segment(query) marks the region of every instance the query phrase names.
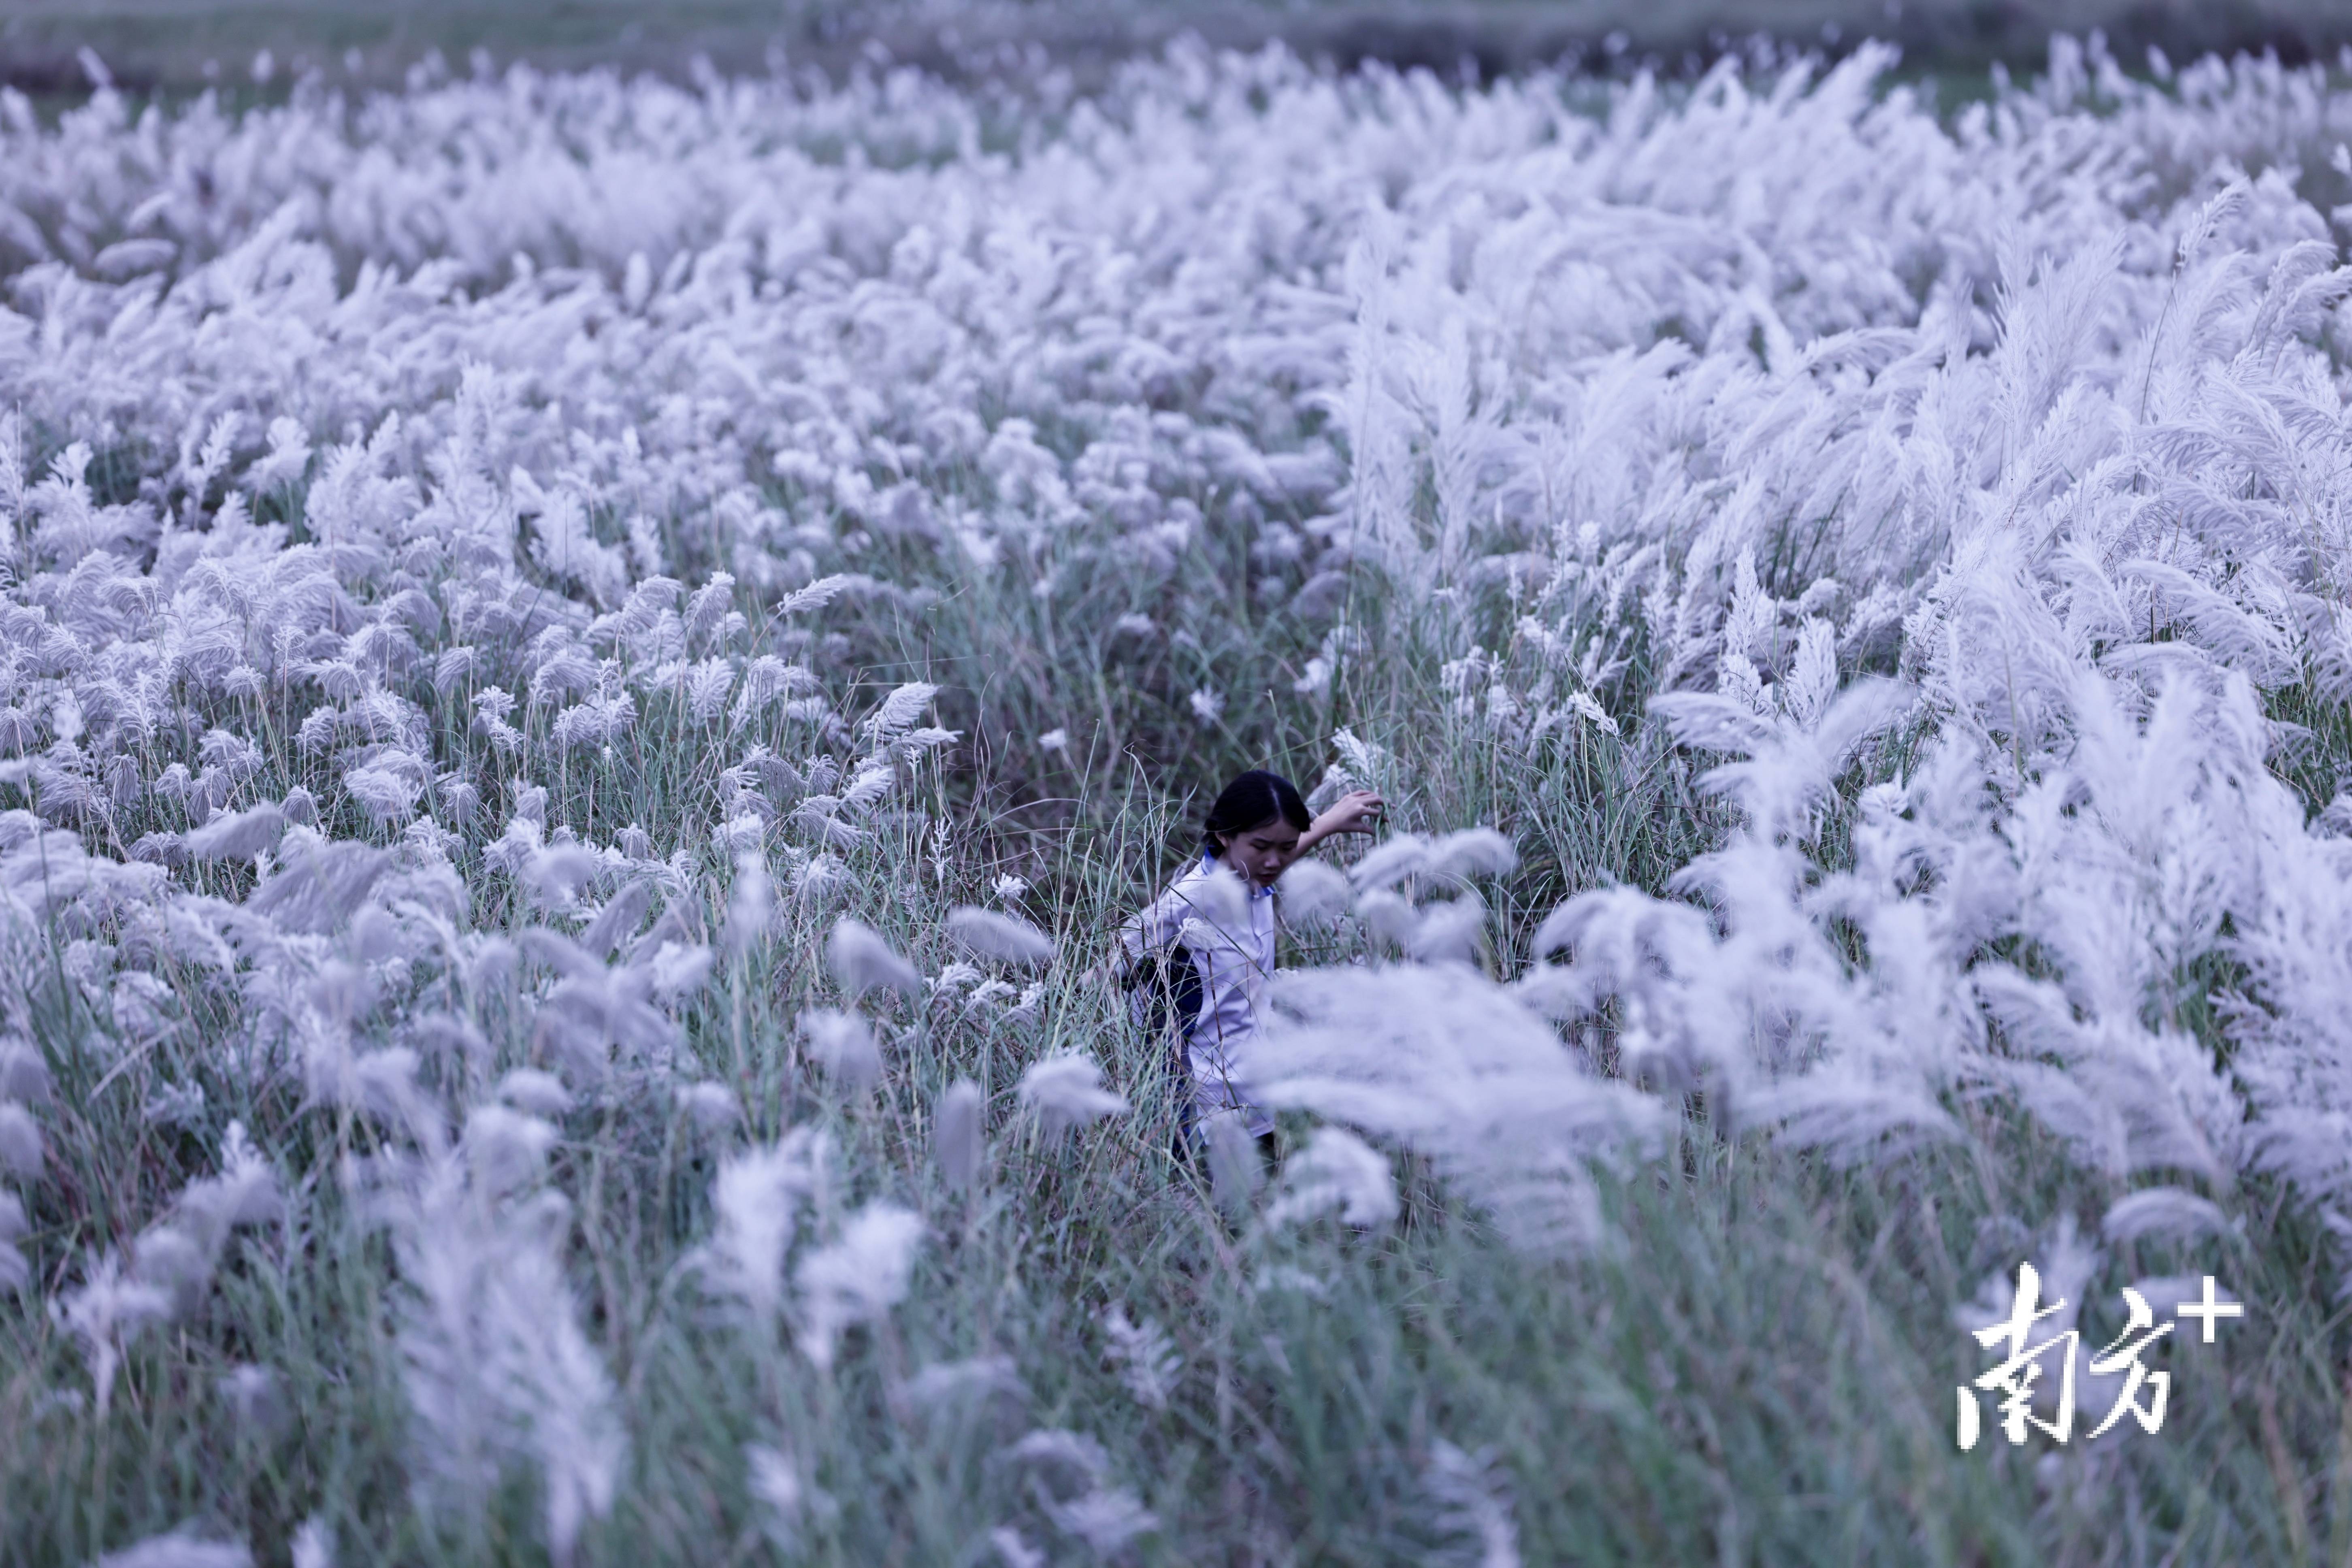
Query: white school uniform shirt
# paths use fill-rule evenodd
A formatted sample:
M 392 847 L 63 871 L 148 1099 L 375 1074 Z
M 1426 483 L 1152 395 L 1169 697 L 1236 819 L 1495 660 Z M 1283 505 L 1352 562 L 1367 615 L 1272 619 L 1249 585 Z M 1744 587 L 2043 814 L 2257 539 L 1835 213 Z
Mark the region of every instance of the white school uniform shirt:
M 1258 1027 L 1257 1001 L 1275 966 L 1276 925 L 1275 891 L 1244 884 L 1204 853 L 1151 904 L 1127 923 L 1120 936 L 1130 960 L 1150 955 L 1169 960 L 1180 947 L 1188 952 L 1201 978 L 1201 1009 L 1188 1023 L 1187 1047 L 1199 1116 L 1235 1111 L 1254 1137 L 1273 1131 L 1273 1119 L 1250 1097 L 1248 1047 Z M 1223 890 L 1211 882 L 1212 876 L 1231 879 Z

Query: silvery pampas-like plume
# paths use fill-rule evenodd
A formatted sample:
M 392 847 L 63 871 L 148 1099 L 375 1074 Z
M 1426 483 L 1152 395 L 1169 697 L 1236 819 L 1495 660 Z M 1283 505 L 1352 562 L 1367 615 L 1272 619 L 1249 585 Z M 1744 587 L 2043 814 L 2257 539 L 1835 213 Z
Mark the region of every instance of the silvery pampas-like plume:
M 862 1017 L 833 1008 L 806 1009 L 799 1017 L 799 1028 L 809 1043 L 811 1056 L 832 1078 L 852 1091 L 863 1093 L 880 1079 L 883 1063 L 871 1026 Z
M 755 950 L 766 939 L 774 916 L 775 902 L 773 882 L 764 859 L 747 852 L 737 858 L 735 880 L 730 897 L 727 920 L 720 941 L 728 952 L 739 956 Z
M 807 1255 L 793 1276 L 800 1293 L 798 1344 L 820 1369 L 831 1367 L 839 1334 L 852 1325 L 879 1318 L 905 1296 L 924 1230 L 919 1215 L 886 1201 L 869 1204 L 849 1218 L 837 1240 Z
M 287 817 L 278 806 L 266 803 L 241 812 L 226 814 L 190 832 L 184 842 L 187 853 L 195 859 L 249 859 L 278 844 L 287 826 Z
M 335 1568 L 336 1561 L 331 1528 L 322 1517 L 314 1514 L 298 1529 L 290 1543 L 292 1568 Z
M 1507 1480 L 1489 1450 L 1472 1456 L 1442 1437 L 1433 1442 L 1423 1482 L 1441 1505 L 1437 1521 L 1441 1527 L 1467 1537 L 1471 1550 L 1457 1560 L 1475 1563 L 1476 1568 L 1520 1568 L 1517 1528 Z
M 1288 924 L 1304 930 L 1330 925 L 1348 912 L 1352 901 L 1352 888 L 1345 874 L 1318 861 L 1303 859 L 1286 869 L 1278 883 L 1283 917 Z
M 1284 1163 L 1282 1190 L 1265 1213 L 1269 1226 L 1301 1222 L 1335 1210 L 1349 1225 L 1370 1228 L 1392 1222 L 1400 1208 L 1388 1157 L 1344 1129 L 1328 1127 L 1316 1129 L 1305 1147 Z
M 797 1128 L 776 1145 L 730 1155 L 721 1163 L 711 1192 L 717 1227 L 700 1254 L 705 1279 L 713 1290 L 741 1304 L 751 1327 L 771 1323 L 785 1303 L 785 1261 L 793 1243 L 799 1205 L 825 1191 L 831 1157 L 828 1141 L 814 1129 Z
M 968 1191 L 978 1183 L 985 1168 L 986 1148 L 982 1118 L 984 1099 L 978 1085 L 969 1079 L 957 1079 L 940 1095 L 934 1133 L 934 1156 L 943 1179 L 953 1191 Z
M 872 928 L 846 915 L 836 921 L 828 939 L 826 956 L 831 973 L 847 994 L 854 998 L 874 990 L 896 990 L 912 998 L 922 995 L 922 977 Z
M 43 1170 L 42 1137 L 38 1124 L 25 1107 L 13 1101 L 0 1101 L 0 1167 L 24 1181 L 38 1181 Z
M 1056 950 L 1051 938 L 1024 919 L 974 906 L 960 906 L 950 910 L 946 921 L 948 931 L 963 948 L 978 956 L 1023 966 L 1034 966 L 1051 962 Z
M 1048 1141 L 1060 1139 L 1071 1130 L 1104 1117 L 1126 1113 L 1129 1106 L 1123 1097 L 1102 1087 L 1101 1068 L 1089 1058 L 1071 1053 L 1035 1061 L 1024 1074 L 1018 1089 L 1018 1100 L 1037 1121 Z
M 390 1156 L 352 1171 L 368 1209 L 390 1229 L 402 1282 L 394 1331 L 415 1424 L 412 1468 L 418 1497 L 428 1511 L 472 1515 L 487 1506 L 490 1489 L 509 1467 L 527 1460 L 539 1474 L 544 1542 L 557 1563 L 571 1561 L 586 1521 L 611 1511 L 627 1447 L 609 1375 L 583 1331 L 558 1250 L 571 1222 L 569 1205 L 552 1192 L 507 1198 L 500 1194 L 523 1184 L 546 1144 L 516 1112 L 481 1106 L 457 1150 L 412 1163 Z
M 13 1193 L 0 1189 L 0 1294 L 15 1294 L 22 1290 L 30 1279 L 30 1264 L 16 1243 L 25 1235 L 27 1226 L 21 1200 Z
M 1601 1218 L 1586 1171 L 1587 1161 L 1648 1147 L 1662 1125 L 1659 1104 L 1625 1086 L 1593 1077 L 1546 1024 L 1501 987 L 1467 969 L 1451 966 L 1303 972 L 1276 978 L 1262 1037 L 1252 1041 L 1252 1073 L 1264 1104 L 1299 1108 L 1378 1133 L 1428 1154 L 1469 1196 L 1488 1207 L 1516 1242 L 1538 1250 L 1580 1247 L 1596 1240 Z M 1334 1168 L 1347 1159 L 1331 1145 Z
M 124 1346 L 146 1327 L 167 1318 L 173 1310 L 170 1291 L 125 1276 L 119 1255 L 110 1250 L 91 1259 L 83 1285 L 48 1305 L 51 1314 L 79 1343 L 92 1377 L 98 1409 L 102 1415 L 108 1408 Z
M 1114 1303 L 1101 1317 L 1110 1358 L 1117 1366 L 1121 1381 L 1138 1403 L 1151 1410 L 1166 1410 L 1182 1370 L 1184 1361 L 1165 1330 L 1148 1317 L 1139 1323 L 1130 1321 L 1123 1306 Z
M 796 1547 L 808 1488 L 802 1479 L 798 1463 L 788 1450 L 757 1444 L 745 1447 L 744 1457 L 749 1489 L 763 1509 L 762 1527 L 772 1543 L 781 1552 L 791 1552 Z

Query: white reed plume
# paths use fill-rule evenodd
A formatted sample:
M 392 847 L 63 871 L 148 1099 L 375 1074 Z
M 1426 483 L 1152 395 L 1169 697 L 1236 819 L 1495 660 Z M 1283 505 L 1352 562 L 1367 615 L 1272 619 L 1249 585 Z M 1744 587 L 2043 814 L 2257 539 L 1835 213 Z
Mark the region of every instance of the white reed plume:
M 367 1210 L 391 1230 L 402 1286 L 395 1308 L 395 1335 L 415 1424 L 412 1467 L 420 1502 L 429 1510 L 471 1513 L 486 1506 L 488 1489 L 509 1467 L 528 1461 L 540 1475 L 544 1542 L 556 1562 L 570 1562 L 587 1521 L 611 1511 L 627 1448 L 608 1373 L 582 1329 L 560 1252 L 571 1222 L 569 1205 L 552 1192 L 505 1198 L 500 1191 L 524 1184 L 520 1170 L 545 1142 L 528 1129 L 530 1119 L 496 1106 L 477 1107 L 459 1150 L 412 1163 L 392 1159 L 353 1168 Z
M 249 859 L 276 846 L 288 826 L 286 814 L 277 805 L 265 803 L 237 813 L 225 814 L 187 834 L 183 845 L 190 857 L 199 859 Z
M 1041 1505 L 1058 1531 L 1083 1541 L 1097 1557 L 1108 1557 L 1122 1550 L 1131 1541 L 1159 1530 L 1159 1518 L 1126 1489 L 1099 1488 L 1066 1500 L 1041 1499 Z
M 911 997 L 920 997 L 923 989 L 921 978 L 915 969 L 872 928 L 846 915 L 836 921 L 828 939 L 826 956 L 832 974 L 846 994 L 855 998 L 875 990 L 895 990 Z
M 678 1085 L 675 1096 L 677 1104 L 698 1131 L 707 1134 L 721 1134 L 731 1130 L 742 1121 L 742 1111 L 735 1093 L 720 1083 L 706 1079 Z
M 983 1096 L 977 1083 L 961 1078 L 950 1085 L 939 1100 L 933 1137 L 934 1157 L 942 1177 L 952 1191 L 965 1192 L 976 1185 L 985 1170 L 986 1146 L 982 1121 Z
M 1172 1340 L 1160 1324 L 1146 1317 L 1139 1324 L 1130 1320 L 1122 1305 L 1114 1302 L 1100 1317 L 1109 1356 L 1129 1393 L 1146 1408 L 1165 1411 L 1185 1364 Z
M 223 1135 L 220 1175 L 191 1181 L 178 1196 L 177 1208 L 215 1247 L 233 1226 L 272 1223 L 283 1217 L 284 1205 L 274 1170 L 250 1139 L 242 1122 L 232 1119 Z
M 1441 1505 L 1437 1521 L 1442 1528 L 1468 1538 L 1475 1545 L 1462 1561 L 1475 1561 L 1477 1568 L 1518 1568 L 1520 1562 L 1516 1524 L 1508 1484 L 1489 1449 L 1472 1456 L 1442 1437 L 1433 1441 L 1423 1482 Z
M 53 1078 L 43 1054 L 28 1041 L 20 1038 L 0 1040 L 0 1101 L 16 1100 L 32 1108 L 48 1104 L 54 1088 Z
M 2227 1234 L 2231 1226 L 2226 1213 L 2211 1201 L 2178 1187 L 2163 1186 L 2136 1190 L 2110 1205 L 2100 1225 L 2101 1238 L 2112 1247 L 2149 1236 L 2191 1238 L 2208 1234 Z
M 1400 1207 L 1388 1157 L 1341 1127 L 1317 1128 L 1303 1149 L 1284 1163 L 1282 1189 L 1265 1215 L 1268 1226 L 1304 1222 L 1335 1210 L 1349 1226 L 1379 1227 L 1394 1221 Z
M 240 1428 L 268 1437 L 282 1429 L 290 1414 L 286 1405 L 281 1380 L 272 1368 L 249 1363 L 237 1366 L 215 1380 L 215 1388 Z
M 1429 845 L 1427 875 L 1457 879 L 1507 875 L 1519 864 L 1517 849 L 1503 835 L 1490 827 L 1477 826 L 1443 835 Z
M 1212 865 L 1204 875 L 1191 882 L 1182 896 L 1188 912 L 1179 930 L 1182 944 L 1213 947 L 1231 947 L 1239 940 L 1234 933 L 1245 933 L 1250 928 L 1250 889 L 1243 879 L 1221 861 Z
M 1034 1063 L 1024 1073 L 1016 1094 L 1021 1105 L 1035 1118 L 1048 1141 L 1057 1141 L 1074 1129 L 1105 1117 L 1125 1114 L 1130 1107 L 1122 1096 L 1102 1087 L 1102 1072 L 1098 1064 L 1083 1056 L 1072 1053 L 1049 1057 Z
M 110 1249 L 90 1260 L 83 1285 L 48 1304 L 51 1314 L 77 1341 L 91 1373 L 98 1411 L 102 1415 L 109 1406 L 112 1386 L 125 1346 L 149 1325 L 168 1319 L 173 1307 L 170 1291 L 124 1276 L 119 1254 Z
M 1370 893 L 1388 889 L 1407 878 L 1426 878 L 1444 884 L 1459 885 L 1475 877 L 1505 875 L 1517 865 L 1517 851 L 1501 834 L 1484 826 L 1457 831 L 1431 839 L 1411 833 L 1397 834 L 1375 847 L 1351 868 L 1348 877 L 1358 892 Z
M 946 922 L 950 936 L 970 953 L 1019 966 L 1032 967 L 1051 963 L 1056 952 L 1053 940 L 1024 919 L 974 906 L 960 906 L 950 910 Z
M 1000 1355 L 930 1363 L 900 1385 L 900 1393 L 911 1403 L 923 1409 L 946 1409 L 996 1396 L 1019 1401 L 1027 1392 L 1013 1360 Z
M 915 724 L 938 692 L 938 688 L 929 682 L 909 682 L 894 689 L 865 721 L 861 727 L 869 744 L 880 751 L 899 741 Z
M 832 574 L 814 581 L 778 600 L 775 613 L 780 616 L 813 612 L 822 608 L 850 584 L 852 580 L 845 574 Z M 918 710 L 929 695 L 927 690 L 923 699 L 913 703 Z M 914 689 L 902 687 L 893 698 Z
M 733 957 L 741 957 L 767 940 L 769 926 L 776 918 L 776 884 L 767 873 L 767 861 L 751 852 L 737 856 L 735 886 L 727 895 L 727 927 L 719 941 Z
M 699 1254 L 704 1276 L 710 1289 L 740 1303 L 753 1325 L 772 1322 L 785 1302 L 785 1262 L 793 1245 L 800 1204 L 823 1197 L 830 1179 L 830 1142 L 821 1131 L 797 1127 L 776 1144 L 731 1155 L 723 1160 L 712 1187 L 715 1232 Z
M 831 1367 L 839 1334 L 851 1325 L 881 1318 L 906 1295 L 925 1229 L 919 1215 L 901 1206 L 878 1201 L 866 1205 L 848 1219 L 836 1240 L 804 1256 L 793 1275 L 799 1291 L 797 1343 L 820 1370 Z
M 511 1069 L 501 1078 L 496 1089 L 499 1098 L 528 1113 L 550 1120 L 562 1116 L 572 1108 L 572 1097 L 556 1076 L 540 1069 L 524 1067 Z
M 24 1106 L 12 1100 L 0 1103 L 0 1166 L 24 1181 L 38 1181 L 43 1171 L 43 1143 L 39 1125 Z
M 537 1117 L 495 1104 L 478 1105 L 468 1113 L 460 1149 L 468 1163 L 472 1181 L 485 1193 L 503 1195 L 535 1177 L 558 1137 L 555 1127 Z
M 1435 903 L 1422 908 L 1402 934 L 1401 944 L 1409 955 L 1423 962 L 1453 961 L 1465 963 L 1475 958 L 1484 932 L 1486 912 L 1482 902 L 1473 894 Z
M 172 1316 L 182 1315 L 196 1306 L 210 1278 L 215 1257 L 186 1226 L 160 1221 L 141 1232 L 128 1249 L 131 1274 L 138 1282 L 164 1291 Z
M 1353 889 L 1345 874 L 1318 861 L 1304 859 L 1286 868 L 1278 884 L 1283 919 L 1295 928 L 1311 930 L 1333 924 L 1349 911 L 1353 900 Z
M 30 1263 L 16 1245 L 28 1228 L 21 1200 L 13 1193 L 0 1189 L 0 1294 L 17 1294 L 30 1281 Z
M 992 1529 L 989 1539 L 999 1562 L 1006 1568 L 1046 1568 L 1047 1559 L 1044 1552 L 1031 1545 L 1016 1528 L 1009 1526 L 999 1526 Z
M 331 1530 L 322 1516 L 313 1514 L 299 1527 L 289 1543 L 293 1568 L 335 1568 L 336 1558 Z
M 1097 1555 L 1110 1555 L 1137 1537 L 1158 1529 L 1158 1519 L 1128 1490 L 1104 1485 L 1110 1468 L 1107 1453 L 1097 1440 L 1069 1430 L 1052 1428 L 1031 1431 L 1009 1450 L 1013 1463 L 1032 1472 L 1032 1494 L 1057 1530 L 1083 1540 Z
M 762 1509 L 761 1528 L 777 1550 L 787 1553 L 795 1550 L 810 1489 L 802 1478 L 799 1465 L 789 1449 L 757 1444 L 746 1446 L 743 1452 L 749 1489 Z
M 652 901 L 652 889 L 644 881 L 632 881 L 619 889 L 594 913 L 577 939 L 581 950 L 600 961 L 610 957 L 616 949 L 635 935 Z
M 127 1339 L 153 1316 L 142 1290 L 153 1291 L 163 1303 L 163 1315 L 193 1304 L 207 1281 L 230 1231 L 237 1226 L 277 1220 L 284 1212 L 273 1172 L 251 1144 L 241 1123 L 232 1121 L 223 1139 L 223 1174 L 189 1182 L 175 1200 L 170 1216 L 147 1227 L 133 1243 L 127 1282 L 119 1278 L 112 1253 L 98 1262 L 89 1284 L 68 1305 L 69 1315 L 89 1352 L 103 1357 L 110 1342 Z M 0 1244 L 11 1242 L 24 1231 L 24 1211 L 12 1194 L 0 1203 Z
M 1622 1085 L 1593 1078 L 1543 1022 L 1503 988 L 1465 968 L 1409 966 L 1381 970 L 1308 971 L 1276 977 L 1262 1037 L 1252 1041 L 1252 1071 L 1264 1104 L 1307 1109 L 1425 1152 L 1473 1199 L 1491 1209 L 1508 1234 L 1522 1246 L 1543 1250 L 1588 1245 L 1598 1237 L 1600 1217 L 1587 1162 L 1645 1148 L 1662 1125 L 1658 1104 Z
M 797 1022 L 801 1032 L 809 1043 L 811 1055 L 825 1071 L 853 1093 L 863 1093 L 879 1080 L 884 1065 L 871 1024 L 860 1016 L 835 1009 L 820 1008 L 803 1011 Z
M 1231 1110 L 1211 1112 L 1201 1119 L 1200 1131 L 1205 1143 L 1213 1199 L 1223 1212 L 1237 1216 L 1246 1212 L 1254 1202 L 1266 1177 L 1257 1140 L 1250 1134 L 1244 1115 Z

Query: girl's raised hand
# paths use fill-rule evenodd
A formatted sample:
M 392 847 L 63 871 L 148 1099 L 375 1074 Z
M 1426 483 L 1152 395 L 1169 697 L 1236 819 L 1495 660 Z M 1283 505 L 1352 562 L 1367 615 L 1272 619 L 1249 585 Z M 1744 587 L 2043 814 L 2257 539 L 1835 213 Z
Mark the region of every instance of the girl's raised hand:
M 1356 790 L 1344 795 L 1316 820 L 1310 833 L 1318 838 L 1341 833 L 1368 834 L 1374 832 L 1385 804 L 1381 795 L 1369 790 Z

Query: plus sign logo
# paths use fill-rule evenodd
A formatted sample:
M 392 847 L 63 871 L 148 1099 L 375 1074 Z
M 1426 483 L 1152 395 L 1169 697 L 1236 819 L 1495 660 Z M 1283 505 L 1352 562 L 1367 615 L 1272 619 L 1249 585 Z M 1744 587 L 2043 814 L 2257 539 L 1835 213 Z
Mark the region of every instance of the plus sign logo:
M 2243 1318 L 2245 1310 L 2242 1305 L 2232 1300 L 2217 1300 L 2215 1279 L 2209 1275 L 2203 1277 L 2203 1292 L 2200 1302 L 2185 1303 L 2179 1308 L 2177 1315 L 2180 1320 L 2198 1319 L 2201 1321 L 2203 1343 L 2215 1343 L 2215 1328 L 2217 1320 Z
M 2077 1395 L 2077 1363 L 2081 1338 L 2075 1308 L 2063 1298 L 2042 1305 L 2041 1276 L 2031 1263 L 2021 1265 L 2006 1317 L 1971 1332 L 1980 1346 L 2002 1356 L 1998 1364 L 1958 1390 L 1958 1447 L 1971 1451 L 1982 1435 L 1979 1394 L 1993 1395 L 2000 1428 L 2011 1445 L 2021 1445 L 2034 1430 L 2063 1445 L 2073 1436 Z M 2127 1323 L 2114 1342 L 2089 1358 L 2088 1372 L 2095 1386 L 2116 1387 L 2105 1416 L 2086 1436 L 2095 1440 L 2128 1415 L 2147 1434 L 2159 1431 L 2167 1411 L 2171 1373 L 2146 1366 L 2141 1356 L 2187 1321 L 2199 1324 L 2202 1344 L 2215 1343 L 2217 1323 L 2245 1317 L 2245 1309 L 2206 1275 L 2198 1299 L 2179 1301 L 2172 1321 L 2158 1322 L 2157 1310 L 2141 1290 L 2128 1286 L 2122 1290 Z

